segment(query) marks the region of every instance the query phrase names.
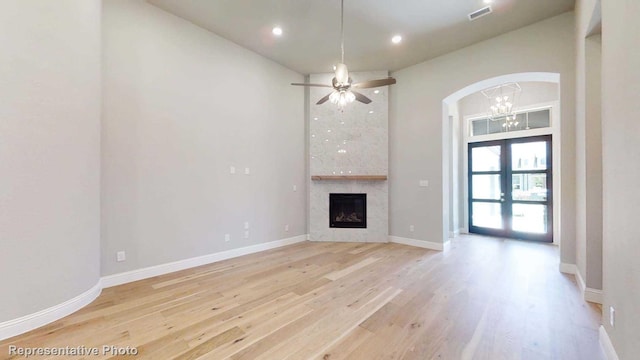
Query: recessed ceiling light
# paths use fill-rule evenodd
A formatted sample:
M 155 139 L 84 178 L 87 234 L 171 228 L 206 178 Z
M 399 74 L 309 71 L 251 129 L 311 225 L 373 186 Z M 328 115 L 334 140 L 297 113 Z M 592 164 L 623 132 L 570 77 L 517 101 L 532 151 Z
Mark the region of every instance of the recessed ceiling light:
M 374 112 L 375 111 L 371 110 L 370 109 L 369 114 L 373 114 Z
M 281 36 L 283 33 L 283 32 L 282 28 L 281 28 L 277 26 L 272 29 L 272 33 L 277 36 Z
M 374 90 L 374 94 L 379 94 L 380 92 L 380 90 Z
M 396 35 L 392 37 L 391 41 L 395 44 L 399 44 L 402 40 L 402 36 L 398 35 Z
M 484 0 L 482 1 L 486 4 L 490 4 L 493 3 L 493 0 Z

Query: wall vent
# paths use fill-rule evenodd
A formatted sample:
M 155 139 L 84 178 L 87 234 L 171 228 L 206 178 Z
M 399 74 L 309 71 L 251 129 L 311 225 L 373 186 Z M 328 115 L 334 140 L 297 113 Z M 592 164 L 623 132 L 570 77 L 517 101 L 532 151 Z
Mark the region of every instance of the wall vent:
M 488 6 L 483 8 L 469 14 L 468 15 L 469 20 L 472 21 L 489 14 L 492 13 L 492 9 L 491 6 Z

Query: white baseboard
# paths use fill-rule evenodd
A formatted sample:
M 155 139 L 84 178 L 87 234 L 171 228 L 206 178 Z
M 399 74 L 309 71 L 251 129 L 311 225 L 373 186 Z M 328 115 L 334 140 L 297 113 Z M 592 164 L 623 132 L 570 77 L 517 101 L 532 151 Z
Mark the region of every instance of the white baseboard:
M 298 236 L 274 241 L 225 251 L 187 259 L 134 270 L 102 277 L 102 287 L 106 288 L 123 284 L 148 278 L 208 264 L 245 255 L 251 254 L 284 246 L 306 241 L 306 235 L 300 235 Z
M 559 269 L 561 273 L 569 274 L 574 275 L 577 273 L 577 267 L 575 264 L 561 263 L 560 264 Z
M 601 304 L 603 303 L 603 294 L 602 290 L 590 288 L 587 287 L 585 282 L 580 272 L 575 264 L 560 263 L 560 271 L 563 273 L 574 275 L 576 279 L 577 284 L 584 300 L 590 302 Z
M 586 288 L 586 284 L 579 270 L 576 269 L 575 275 L 576 281 L 578 285 L 580 291 L 584 299 L 584 293 Z
M 173 272 L 258 252 L 306 241 L 306 234 L 295 237 L 269 242 L 188 259 L 102 277 L 98 283 L 85 292 L 69 300 L 62 303 L 26 316 L 0 323 L 0 340 L 19 335 L 58 320 L 84 307 L 96 299 L 100 294 L 102 289 Z
M 602 290 L 590 288 L 587 287 L 584 292 L 583 296 L 586 301 L 595 303 L 603 305 L 603 294 Z
M 389 236 L 389 241 L 395 243 L 403 244 L 405 245 L 423 248 L 440 251 L 445 251 L 449 246 L 450 241 L 443 243 L 439 243 L 420 240 L 408 238 L 399 237 L 395 236 Z
M 60 304 L 48 308 L 19 318 L 0 323 L 0 341 L 35 329 L 60 319 L 84 307 L 96 299 L 100 295 L 102 288 L 101 283 L 99 280 L 98 283 L 88 290 L 77 296 Z
M 607 360 L 619 360 L 619 358 L 604 326 L 600 326 L 599 331 L 599 341 L 604 353 Z
M 462 228 L 451 231 L 450 230 L 449 237 L 450 238 L 454 238 L 458 236 L 462 233 L 463 229 Z

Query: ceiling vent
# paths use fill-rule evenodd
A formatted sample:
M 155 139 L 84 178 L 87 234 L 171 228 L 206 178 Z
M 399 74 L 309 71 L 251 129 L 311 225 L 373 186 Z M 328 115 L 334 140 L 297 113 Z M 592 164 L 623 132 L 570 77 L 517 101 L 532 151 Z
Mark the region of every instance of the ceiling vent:
M 468 15 L 469 20 L 472 21 L 489 14 L 492 13 L 492 9 L 491 6 L 488 6 L 483 8 L 469 14 Z

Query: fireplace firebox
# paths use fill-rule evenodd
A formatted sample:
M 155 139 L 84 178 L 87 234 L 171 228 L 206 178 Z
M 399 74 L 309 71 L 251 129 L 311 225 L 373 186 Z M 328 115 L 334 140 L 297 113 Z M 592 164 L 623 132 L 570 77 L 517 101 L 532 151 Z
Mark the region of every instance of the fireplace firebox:
M 330 219 L 330 228 L 367 228 L 366 199 L 366 194 L 357 194 L 351 193 L 345 194 L 331 193 L 329 197 L 330 201 L 329 213 Z

